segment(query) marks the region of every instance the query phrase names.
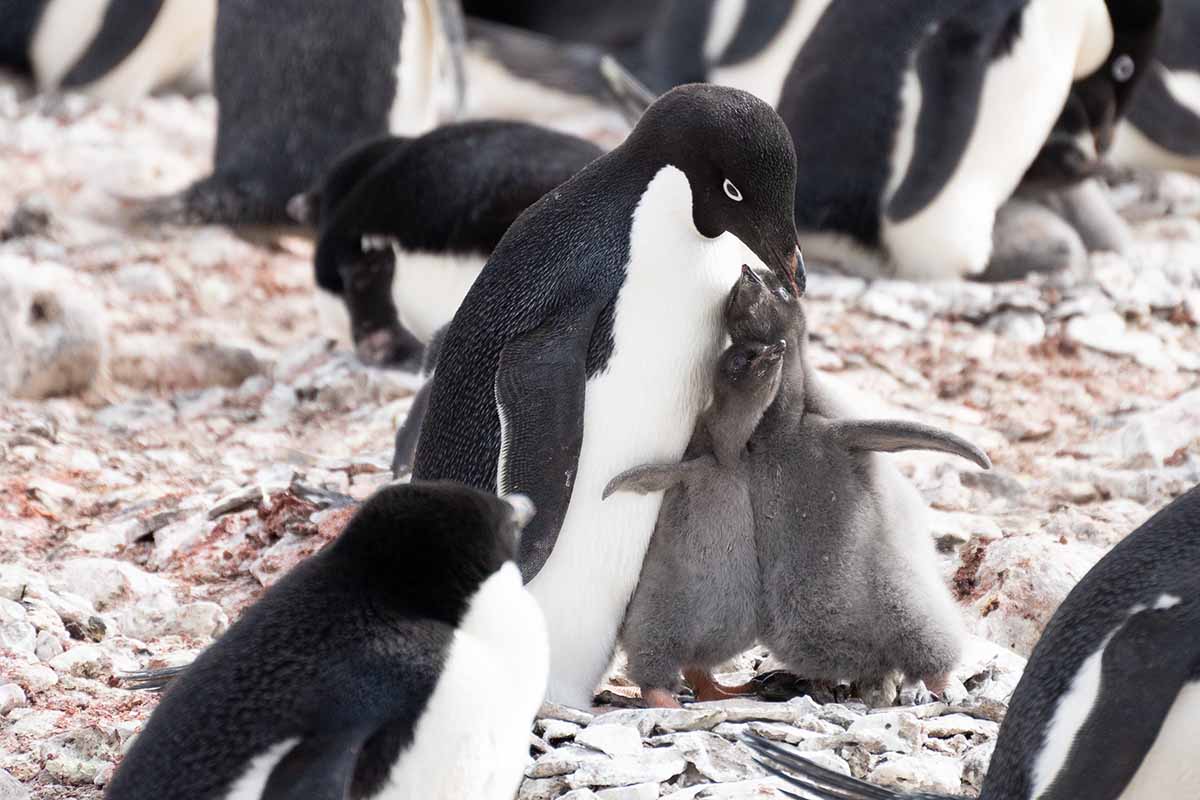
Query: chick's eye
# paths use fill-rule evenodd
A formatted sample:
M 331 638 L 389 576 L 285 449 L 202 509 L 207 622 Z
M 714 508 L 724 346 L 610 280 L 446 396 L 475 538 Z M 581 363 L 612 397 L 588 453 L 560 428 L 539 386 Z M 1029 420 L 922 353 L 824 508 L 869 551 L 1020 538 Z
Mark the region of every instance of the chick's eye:
M 1126 54 L 1123 54 L 1114 61 L 1112 67 L 1112 74 L 1114 79 L 1119 82 L 1125 82 L 1131 79 L 1135 73 L 1136 67 L 1133 58 Z
M 743 198 L 741 191 L 728 179 L 725 179 L 723 185 L 723 189 L 726 195 L 732 200 L 736 202 L 741 202 Z

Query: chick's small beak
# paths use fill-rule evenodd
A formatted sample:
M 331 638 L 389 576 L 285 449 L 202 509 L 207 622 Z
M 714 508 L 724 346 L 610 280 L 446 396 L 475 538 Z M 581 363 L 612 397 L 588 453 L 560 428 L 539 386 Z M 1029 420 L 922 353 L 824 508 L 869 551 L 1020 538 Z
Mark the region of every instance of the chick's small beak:
M 742 274 L 745 279 L 757 286 L 763 286 L 764 284 L 760 277 L 752 268 L 745 264 L 742 264 Z

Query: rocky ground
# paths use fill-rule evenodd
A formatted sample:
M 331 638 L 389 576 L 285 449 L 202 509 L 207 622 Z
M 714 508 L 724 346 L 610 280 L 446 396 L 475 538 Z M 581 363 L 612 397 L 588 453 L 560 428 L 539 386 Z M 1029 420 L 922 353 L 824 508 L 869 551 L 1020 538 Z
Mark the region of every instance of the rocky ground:
M 72 397 L 0 399 L 0 799 L 96 797 L 154 705 L 155 695 L 123 689 L 119 676 L 126 671 L 187 662 L 290 566 L 334 537 L 349 512 L 328 506 L 327 490 L 363 498 L 387 480 L 392 434 L 411 401 L 412 378 L 362 367 L 318 320 L 306 242 L 263 250 L 218 229 L 133 231 L 119 223 L 122 197 L 173 191 L 206 170 L 215 112 L 211 99 L 156 98 L 122 111 L 72 98 L 50 107 L 0 80 L 0 303 L 5 307 L 0 391 L 34 396 L 47 386 L 89 384 Z M 1043 625 L 1074 582 L 1110 547 L 1169 499 L 1200 480 L 1200 185 L 1180 175 L 1118 186 L 1111 195 L 1135 226 L 1139 242 L 1128 258 L 1099 254 L 1078 274 L 999 285 L 915 285 L 813 275 L 807 305 L 818 366 L 866 395 L 875 409 L 946 426 L 984 446 L 996 465 L 990 473 L 934 454 L 898 458 L 933 507 L 942 568 L 976 637 L 943 703 L 909 689 L 881 710 L 844 697 L 693 705 L 679 712 L 625 709 L 635 692 L 616 673 L 592 713 L 546 707 L 535 725 L 523 798 L 780 798 L 738 737 L 746 729 L 796 745 L 835 769 L 897 786 L 977 793 L 1006 700 Z M 75 366 L 48 368 L 39 341 L 66 341 Z M 755 650 L 729 667 L 745 676 L 775 668 L 768 654 Z

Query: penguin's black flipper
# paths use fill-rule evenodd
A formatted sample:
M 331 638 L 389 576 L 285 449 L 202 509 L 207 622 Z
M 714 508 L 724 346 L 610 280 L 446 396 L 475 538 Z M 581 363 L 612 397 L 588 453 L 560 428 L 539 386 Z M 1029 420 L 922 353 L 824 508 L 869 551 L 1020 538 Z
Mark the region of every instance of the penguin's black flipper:
M 758 755 L 757 761 L 765 769 L 789 785 L 802 792 L 782 791 L 786 796 L 800 800 L 901 800 L 954 800 L 953 796 L 922 793 L 912 794 L 900 793 L 890 789 L 873 785 L 828 769 L 785 749 L 770 741 L 753 734 L 746 734 L 745 741 Z
M 949 432 L 924 424 L 895 420 L 840 420 L 831 424 L 829 433 L 849 450 L 892 452 L 912 450 L 924 450 L 944 452 L 959 456 L 975 463 L 985 469 L 990 469 L 991 463 L 987 455 L 975 445 Z
M 613 98 L 630 124 L 634 126 L 649 106 L 657 99 L 657 95 L 639 80 L 616 59 L 610 55 L 604 55 L 600 60 L 599 69 Z
M 708 454 L 685 462 L 672 464 L 646 464 L 624 471 L 612 479 L 603 491 L 603 499 L 607 499 L 612 494 L 619 491 L 643 494 L 666 490 L 687 478 L 688 474 L 699 468 L 716 466 L 716 460 Z
M 583 436 L 587 354 L 593 325 L 580 319 L 559 317 L 547 320 L 540 326 L 508 341 L 501 354 L 495 381 L 495 395 L 501 426 L 501 446 L 497 477 L 498 494 L 522 493 L 532 500 L 538 513 L 522 533 L 516 557 L 526 584 L 538 574 L 554 547 L 571 498 Z
M 895 220 L 904 220 L 926 207 L 949 182 L 965 152 L 975 126 L 987 70 L 1007 45 L 1014 18 L 1017 32 L 1023 4 L 1005 0 L 984 8 L 981 3 L 969 3 L 960 16 L 945 20 L 929 33 L 915 54 L 915 71 L 922 89 L 910 167 L 888 204 L 887 215 Z
M 368 728 L 359 730 L 304 738 L 285 755 L 271 772 L 261 795 L 261 800 L 342 800 L 348 796 L 356 765 L 364 743 L 374 730 Z
M 1193 590 L 1190 598 L 1165 608 L 1157 607 L 1134 614 L 1105 647 L 1101 661 L 1100 688 L 1087 718 L 1075 736 L 1068 757 L 1041 800 L 1064 800 L 1087 797 L 1091 800 L 1115 800 L 1123 795 L 1154 744 L 1183 686 L 1200 679 L 1200 638 L 1195 635 L 1200 623 L 1200 604 Z M 1188 588 L 1195 590 L 1200 583 L 1193 581 Z

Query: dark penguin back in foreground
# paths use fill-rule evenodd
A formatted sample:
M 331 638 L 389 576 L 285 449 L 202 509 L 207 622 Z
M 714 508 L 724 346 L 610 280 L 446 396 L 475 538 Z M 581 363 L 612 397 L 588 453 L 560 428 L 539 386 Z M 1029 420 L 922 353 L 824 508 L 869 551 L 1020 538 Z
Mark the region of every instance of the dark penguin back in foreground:
M 391 138 L 365 144 L 338 160 L 320 189 L 320 238 L 315 260 L 317 285 L 336 293 L 343 289 L 339 267 L 348 252 L 358 251 L 362 235 L 392 236 L 402 250 L 447 254 L 490 254 L 514 220 L 533 203 L 602 154 L 600 147 L 576 137 L 521 122 L 480 121 L 444 126 L 416 139 Z
M 178 797 L 200 800 L 222 797 L 247 768 L 249 758 L 288 738 L 303 740 L 272 772 L 265 796 L 339 796 L 338 781 L 350 787 L 349 798 L 371 796 L 382 784 L 393 762 L 414 737 L 413 727 L 433 691 L 454 632 L 479 584 L 513 557 L 513 531 L 508 525 L 509 506 L 497 499 L 447 483 L 385 488 L 360 508 L 339 539 L 293 569 L 172 683 L 105 794 L 109 800 Z
M 27 74 L 31 69 L 30 56 L 29 52 L 33 37 L 43 13 L 50 0 L 5 0 L 0 5 L 0 64 Z
M 1200 157 L 1200 109 L 1195 102 L 1190 107 L 1183 105 L 1169 89 L 1166 80 L 1167 72 L 1200 72 L 1200 47 L 1196 46 L 1200 33 L 1200 5 L 1191 0 L 1163 0 L 1163 21 L 1157 46 L 1148 73 L 1132 98 L 1129 117 L 1134 126 L 1153 142 L 1172 153 L 1191 158 Z
M 1200 489 L 1194 488 L 1159 512 L 1112 549 L 1072 590 L 1050 621 L 1033 652 L 1006 715 L 981 796 L 987 800 L 1026 797 L 1031 788 L 1033 763 L 1059 701 L 1069 690 L 1084 661 L 1100 649 L 1106 637 L 1121 629 L 1106 649 L 1126 658 L 1126 674 L 1113 674 L 1116 685 L 1103 685 L 1091 718 L 1080 731 L 1066 769 L 1074 781 L 1053 787 L 1046 800 L 1105 796 L 1106 787 L 1124 787 L 1151 743 L 1182 684 L 1200 679 Z M 1164 594 L 1179 598 L 1181 603 L 1171 608 L 1129 616 L 1136 605 L 1152 609 Z
M 386 0 L 357 1 L 352 13 L 338 4 L 283 0 L 266 3 L 251 0 L 221 0 L 218 12 L 214 57 L 214 80 L 219 112 L 214 174 L 193 186 L 183 197 L 185 220 L 258 224 L 291 224 L 285 209 L 289 200 L 315 183 L 322 171 L 344 150 L 362 140 L 386 134 L 397 89 L 396 72 L 404 19 L 403 4 Z

